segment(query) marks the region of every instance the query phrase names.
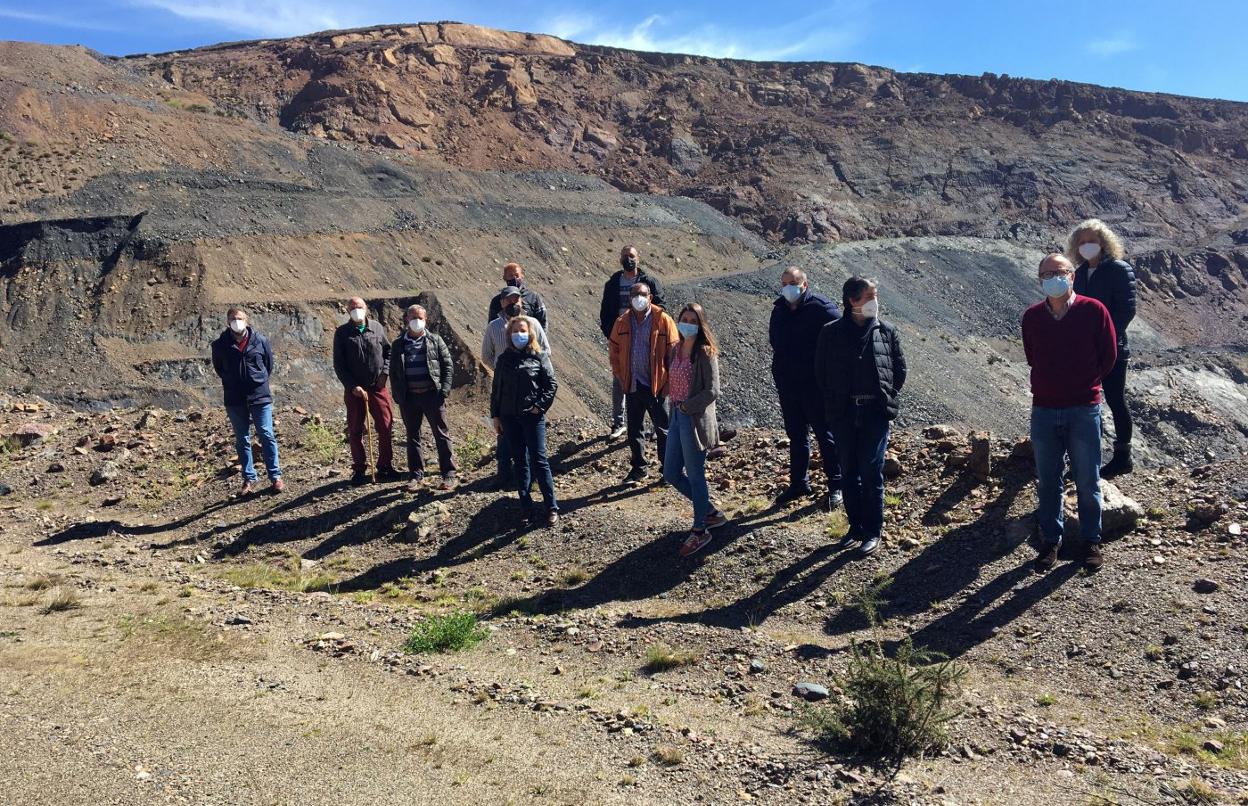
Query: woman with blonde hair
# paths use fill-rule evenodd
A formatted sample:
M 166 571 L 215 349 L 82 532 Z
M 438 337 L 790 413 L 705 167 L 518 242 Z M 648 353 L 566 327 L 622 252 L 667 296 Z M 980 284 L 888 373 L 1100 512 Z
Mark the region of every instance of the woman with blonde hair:
M 667 354 L 668 392 L 672 408 L 663 460 L 663 474 L 666 481 L 693 504 L 694 518 L 692 530 L 680 548 L 679 556 L 688 558 L 710 542 L 709 530 L 727 523 L 727 516 L 711 504 L 705 473 L 706 453 L 720 443 L 715 403 L 719 393 L 718 347 L 701 305 L 689 302 L 680 312 L 676 325 L 680 339 Z
M 1125 388 L 1129 357 L 1127 328 L 1137 312 L 1137 289 L 1134 269 L 1124 258 L 1124 248 L 1118 237 L 1102 220 L 1093 218 L 1079 223 L 1068 237 L 1067 256 L 1076 267 L 1073 289 L 1076 295 L 1084 295 L 1100 301 L 1109 311 L 1117 336 L 1118 359 L 1112 370 L 1102 380 L 1103 395 L 1112 413 L 1115 434 L 1113 458 L 1099 472 L 1103 478 L 1112 478 L 1132 472 L 1131 444 L 1133 433 L 1133 423 L 1125 398 Z
M 546 526 L 554 526 L 558 521 L 558 508 L 546 446 L 545 414 L 553 403 L 558 387 L 549 355 L 543 351 L 536 338 L 537 322 L 527 315 L 511 317 L 505 328 L 509 347 L 496 359 L 490 402 L 490 411 L 496 433 L 505 437 L 513 452 L 516 468 L 515 477 L 521 502 L 530 523 L 544 522 Z M 544 498 L 545 514 L 534 509 L 530 488 L 532 475 L 536 475 L 538 484 Z

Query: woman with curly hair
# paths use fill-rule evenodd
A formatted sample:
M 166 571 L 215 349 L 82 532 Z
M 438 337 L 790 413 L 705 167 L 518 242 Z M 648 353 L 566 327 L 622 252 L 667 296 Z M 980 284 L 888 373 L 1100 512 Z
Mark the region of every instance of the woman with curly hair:
M 1084 295 L 1100 301 L 1109 311 L 1117 336 L 1117 363 L 1102 382 L 1103 394 L 1112 414 L 1115 433 L 1113 458 L 1101 470 L 1100 476 L 1107 479 L 1133 472 L 1131 445 L 1133 433 L 1131 415 L 1125 399 L 1125 388 L 1129 357 L 1127 327 L 1136 315 L 1137 301 L 1135 269 L 1124 259 L 1124 249 L 1120 240 L 1102 220 L 1093 218 L 1079 223 L 1067 239 L 1067 257 L 1077 266 L 1073 287 L 1076 295 Z

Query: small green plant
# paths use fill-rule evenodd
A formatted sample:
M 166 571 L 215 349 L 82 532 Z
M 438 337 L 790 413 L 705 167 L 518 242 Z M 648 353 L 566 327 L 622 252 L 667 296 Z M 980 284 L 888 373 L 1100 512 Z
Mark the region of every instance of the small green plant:
M 852 641 L 848 670 L 838 682 L 847 698 L 830 708 L 812 707 L 799 716 L 801 724 L 812 731 L 818 744 L 829 750 L 844 745 L 863 753 L 897 760 L 943 747 L 947 743 L 946 725 L 958 714 L 951 705 L 966 671 L 964 667 L 937 654 L 914 646 L 908 638 L 902 641 L 891 656 L 886 652 L 879 606 L 883 591 L 892 581 L 885 577 L 868 587 L 858 597 L 853 606 L 864 614 L 869 622 L 871 634 L 865 642 Z
M 1210 711 L 1217 707 L 1218 703 L 1218 698 L 1216 694 L 1210 691 L 1200 691 L 1195 696 L 1194 701 L 1197 708 L 1204 711 Z
M 886 494 L 884 498 L 884 502 L 887 507 L 897 507 L 902 503 L 902 499 L 898 496 L 893 494 Z
M 48 614 L 76 609 L 82 606 L 77 594 L 71 589 L 66 588 L 56 589 L 51 598 L 40 610 L 41 613 Z
M 1044 693 L 1036 698 L 1036 704 L 1041 707 L 1047 708 L 1052 706 L 1057 702 L 1057 698 L 1053 695 L 1049 693 Z
M 302 443 L 312 453 L 320 465 L 329 465 L 337 461 L 344 443 L 343 434 L 331 430 L 318 420 L 312 420 L 304 425 L 304 433 Z
M 668 645 L 662 642 L 651 645 L 646 651 L 643 671 L 653 674 L 694 664 L 699 660 L 698 656 L 695 652 L 674 649 Z
M 1144 657 L 1150 661 L 1160 661 L 1164 656 L 1164 649 L 1160 645 L 1150 644 L 1144 648 Z
M 463 650 L 472 647 L 487 637 L 487 631 L 479 627 L 476 615 L 468 612 L 461 612 L 444 615 L 429 616 L 416 624 L 403 647 L 404 651 L 411 654 L 436 652 L 443 653 Z
M 488 454 L 489 447 L 483 427 L 477 427 L 465 437 L 461 439 L 455 449 L 457 462 L 460 467 L 467 469 L 476 469 L 484 460 Z
M 1195 806 L 1202 806 L 1222 803 L 1222 793 L 1200 779 L 1192 778 L 1178 789 L 1186 802 Z
M 560 580 L 563 584 L 569 586 L 582 584 L 590 578 L 589 572 L 578 564 L 561 575 Z

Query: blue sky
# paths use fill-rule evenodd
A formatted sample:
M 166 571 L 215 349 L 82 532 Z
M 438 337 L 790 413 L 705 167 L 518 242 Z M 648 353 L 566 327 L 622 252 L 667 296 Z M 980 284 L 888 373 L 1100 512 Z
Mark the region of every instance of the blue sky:
M 784 0 L 690 0 L 680 4 L 640 0 L 614 4 L 581 0 L 412 2 L 385 0 L 45 0 L 0 0 L 0 38 L 63 44 L 83 44 L 109 54 L 166 51 L 231 40 L 285 36 L 333 28 L 449 19 L 507 29 L 551 33 L 577 41 L 642 49 L 755 59 L 857 61 L 901 70 L 978 75 L 987 71 L 1041 79 L 1058 78 L 1135 89 L 1248 101 L 1248 49 L 1242 42 L 1248 27 L 1248 0 L 1196 0 L 1192 2 L 1126 0 L 1023 2 L 1019 0 L 928 2 L 921 0 L 829 0 L 819 3 Z

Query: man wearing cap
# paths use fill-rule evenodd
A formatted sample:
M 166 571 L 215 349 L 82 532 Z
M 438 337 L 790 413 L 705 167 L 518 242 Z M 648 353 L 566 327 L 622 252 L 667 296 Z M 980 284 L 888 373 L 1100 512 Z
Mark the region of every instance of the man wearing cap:
M 348 301 L 348 321 L 337 328 L 333 341 L 333 360 L 335 372 L 344 389 L 344 403 L 347 414 L 347 434 L 353 462 L 352 484 L 358 486 L 368 482 L 366 448 L 363 441 L 365 418 L 371 414 L 377 438 L 376 477 L 377 481 L 398 481 L 402 477 L 393 469 L 392 438 L 392 403 L 387 387 L 391 347 L 383 326 L 369 315 L 365 302 L 358 296 Z
M 491 378 L 497 358 L 506 351 L 508 346 L 507 324 L 514 317 L 529 314 L 525 306 L 522 288 L 506 285 L 495 297 L 500 300 L 500 315 L 488 324 L 482 341 L 481 360 Z M 496 443 L 496 454 L 498 470 L 494 487 L 499 490 L 513 490 L 512 475 L 512 453 L 504 434 L 499 434 Z M 543 353 L 549 355 L 551 351 L 543 325 L 539 322 L 535 324 L 534 336 Z
M 258 478 L 254 465 L 250 431 L 253 424 L 262 446 L 263 456 L 273 493 L 281 493 L 285 488 L 279 463 L 278 446 L 273 426 L 272 398 L 268 382 L 273 370 L 273 354 L 267 339 L 250 325 L 245 310 L 235 307 L 227 312 L 228 327 L 212 345 L 212 361 L 215 373 L 222 379 L 225 407 L 235 435 L 236 450 L 242 467 L 243 483 L 237 495 L 241 497 L 255 492 Z
M 546 308 L 541 297 L 525 285 L 523 270 L 519 263 L 509 262 L 503 267 L 503 276 L 504 286 L 519 289 L 522 301 L 526 315 L 536 320 L 544 330 L 548 328 Z M 487 322 L 491 322 L 500 317 L 504 301 L 501 292 L 494 296 L 489 305 Z

